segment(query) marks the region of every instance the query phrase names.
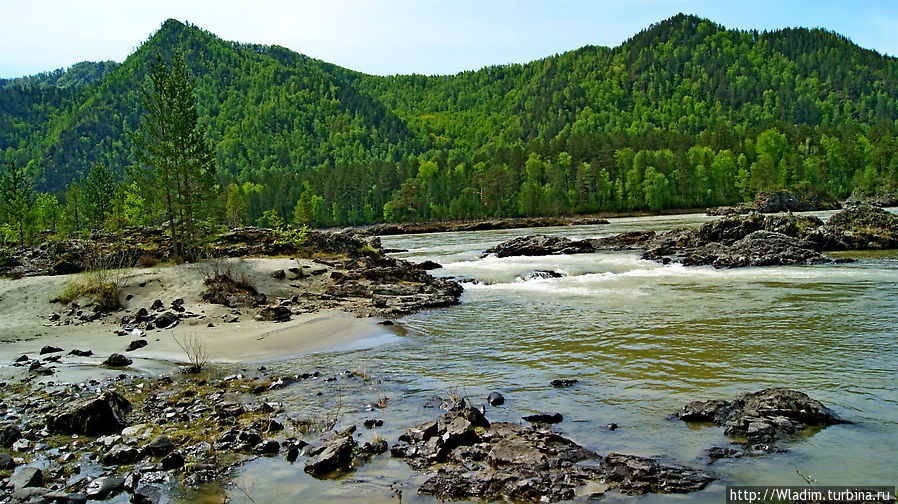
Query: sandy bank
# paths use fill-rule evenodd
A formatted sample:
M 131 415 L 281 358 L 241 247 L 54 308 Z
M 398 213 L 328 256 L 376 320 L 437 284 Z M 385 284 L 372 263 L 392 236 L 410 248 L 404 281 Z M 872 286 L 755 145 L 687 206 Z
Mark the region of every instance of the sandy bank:
M 66 356 L 58 366 L 61 370 L 68 364 L 81 367 L 98 364 L 113 352 L 123 353 L 135 360 L 133 367 L 140 370 L 153 371 L 166 362 L 186 362 L 185 355 L 174 339 L 198 338 L 205 344 L 210 363 L 255 362 L 273 360 L 329 349 L 388 332 L 388 328 L 377 325 L 377 319 L 362 319 L 341 311 L 332 310 L 296 315 L 290 321 L 278 323 L 254 320 L 255 309 L 234 309 L 202 302 L 203 277 L 214 267 L 225 268 L 251 279 L 257 289 L 271 299 L 290 296 L 303 289 L 313 291 L 320 287 L 321 278 L 312 277 L 288 283 L 272 278 L 272 271 L 298 266 L 321 268 L 310 261 L 281 258 L 226 259 L 218 262 L 122 270 L 124 309 L 97 321 L 64 325 L 50 321 L 53 315 L 71 310 L 69 306 L 51 302 L 67 284 L 78 279 L 78 275 L 31 277 L 14 280 L 0 279 L 0 366 L 7 366 L 22 353 L 36 359 L 41 348 L 50 345 L 63 348 L 62 356 L 73 349 L 93 350 L 93 357 Z M 184 299 L 184 308 L 198 316 L 181 320 L 173 329 L 149 331 L 142 337 L 130 334 L 122 336 L 115 334 L 124 327 L 118 322 L 122 316 L 147 308 L 158 298 L 167 307 L 177 298 Z M 146 339 L 149 345 L 132 352 L 125 352 L 125 348 L 134 339 Z M 228 323 L 223 318 L 236 315 L 239 321 Z

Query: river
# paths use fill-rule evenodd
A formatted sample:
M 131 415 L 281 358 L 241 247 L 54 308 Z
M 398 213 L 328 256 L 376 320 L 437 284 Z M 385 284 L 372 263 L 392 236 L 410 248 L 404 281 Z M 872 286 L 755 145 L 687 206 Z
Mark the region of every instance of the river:
M 480 257 L 483 250 L 512 237 L 536 233 L 581 238 L 606 236 L 621 232 L 698 225 L 709 219 L 704 214 L 613 219 L 608 225 L 394 236 L 382 238 L 384 247 L 407 250 L 394 256 L 415 261 L 434 260 L 445 267 L 432 273 L 466 279 L 460 306 L 411 315 L 382 335 L 341 349 L 270 364 L 273 373 L 299 369 L 352 370 L 372 378 L 370 384 L 348 390 L 338 403 L 346 423 L 373 415 L 386 423 L 362 436 L 381 436 L 392 443 L 408 425 L 437 418 L 439 410 L 422 407 L 429 396 L 457 394 L 483 404 L 490 391 L 501 391 L 507 402 L 501 407 L 488 407 L 488 419 L 517 421 L 531 412 L 561 412 L 565 419 L 558 427 L 564 435 L 593 450 L 650 456 L 715 472 L 722 479 L 698 494 L 631 498 L 609 493 L 602 502 L 721 502 L 725 484 L 805 484 L 800 472 L 824 485 L 896 484 L 898 471 L 893 461 L 898 445 L 898 250 L 839 254 L 858 260 L 846 264 L 720 270 L 645 262 L 634 252 L 517 258 Z M 705 450 L 729 443 L 718 427 L 688 425 L 668 417 L 692 399 L 726 398 L 772 386 L 794 387 L 821 401 L 853 423 L 804 432 L 785 444 L 786 453 L 709 462 Z M 238 479 L 242 489 L 228 491 L 233 502 L 277 502 L 397 502 L 395 489 L 403 490 L 402 502 L 436 502 L 414 493 L 422 478 L 386 454 L 337 481 L 317 481 L 303 473 L 301 462 L 291 466 L 279 457 L 249 462 Z M 290 411 L 307 413 L 334 407 L 333 401 L 287 389 L 277 396 Z M 523 281 L 520 276 L 534 270 L 553 270 L 565 276 Z M 565 390 L 548 386 L 554 378 L 576 378 L 580 382 Z M 385 397 L 388 406 L 370 413 L 365 406 Z M 613 431 L 604 426 L 613 422 L 620 427 Z

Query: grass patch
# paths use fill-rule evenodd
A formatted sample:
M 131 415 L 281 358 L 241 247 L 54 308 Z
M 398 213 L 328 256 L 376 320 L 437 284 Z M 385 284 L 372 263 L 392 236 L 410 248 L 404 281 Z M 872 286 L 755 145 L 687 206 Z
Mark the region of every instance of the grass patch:
M 80 298 L 86 298 L 101 311 L 108 312 L 117 310 L 122 307 L 121 296 L 124 285 L 124 272 L 120 264 L 114 264 L 115 260 L 109 256 L 95 256 L 88 261 L 88 270 L 63 286 L 62 290 L 54 300 L 64 304 L 68 304 Z

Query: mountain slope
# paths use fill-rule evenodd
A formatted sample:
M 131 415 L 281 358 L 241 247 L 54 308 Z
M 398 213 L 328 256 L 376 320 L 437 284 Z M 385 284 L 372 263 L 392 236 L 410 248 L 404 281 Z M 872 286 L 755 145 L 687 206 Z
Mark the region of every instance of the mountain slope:
M 497 184 L 511 186 L 496 196 L 522 215 L 534 211 L 519 201 L 528 177 L 543 190 L 542 199 L 566 201 L 551 212 L 647 207 L 646 167 L 666 193 L 664 206 L 688 206 L 730 202 L 762 187 L 807 185 L 844 197 L 863 179 L 891 184 L 898 114 L 898 60 L 858 47 L 845 38 L 823 30 L 733 31 L 695 16 L 679 15 L 651 26 L 615 48 L 590 46 L 524 64 L 489 67 L 452 76 L 368 76 L 278 47 L 228 42 L 202 30 L 170 20 L 122 64 L 107 67 L 100 80 L 66 88 L 50 79 L 24 79 L 33 84 L 0 88 L 0 146 L 7 158 L 29 165 L 41 189 L 57 190 L 87 172 L 92 163 L 104 162 L 118 172 L 134 161 L 126 132 L 137 127 L 147 64 L 160 53 L 166 60 L 179 50 L 196 79 L 197 105 L 218 156 L 219 180 L 263 183 L 263 204 L 289 215 L 306 182 L 323 201 L 319 224 L 380 220 L 388 200 L 406 179 L 422 177 L 428 200 L 427 217 L 470 217 L 493 211 L 485 194 L 486 166 L 505 165 L 510 173 L 495 172 Z M 537 175 L 525 173 L 524 163 L 532 152 L 546 162 Z M 713 157 L 726 150 L 725 167 L 715 180 L 709 172 Z M 419 165 L 432 160 L 439 171 L 419 174 Z M 727 188 L 712 192 L 713 179 Z

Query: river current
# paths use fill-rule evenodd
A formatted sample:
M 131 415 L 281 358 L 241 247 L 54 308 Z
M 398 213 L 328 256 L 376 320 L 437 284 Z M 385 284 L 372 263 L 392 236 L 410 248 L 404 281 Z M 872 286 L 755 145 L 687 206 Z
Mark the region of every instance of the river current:
M 370 384 L 341 396 L 339 406 L 346 419 L 382 418 L 385 425 L 362 435 L 384 437 L 390 444 L 410 425 L 437 418 L 441 411 L 423 406 L 431 396 L 461 395 L 481 404 L 492 390 L 504 394 L 506 405 L 486 410 L 489 420 L 521 421 L 520 416 L 535 412 L 561 412 L 565 420 L 557 426 L 564 435 L 599 453 L 616 452 L 648 456 L 715 472 L 721 479 L 699 494 L 626 497 L 609 493 L 602 502 L 721 502 L 726 484 L 803 485 L 805 475 L 824 485 L 896 485 L 898 470 L 893 461 L 898 445 L 898 251 L 842 253 L 856 262 L 813 266 L 728 269 L 667 265 L 641 260 L 636 252 L 618 252 L 546 257 L 481 257 L 482 251 L 512 237 L 538 233 L 579 238 L 600 237 L 633 230 L 659 230 L 698 225 L 711 218 L 701 215 L 617 218 L 606 225 L 411 235 L 382 238 L 384 248 L 407 250 L 393 255 L 413 261 L 433 260 L 445 266 L 433 274 L 464 279 L 461 305 L 417 314 L 401 320 L 383 334 L 337 350 L 266 364 L 275 373 L 300 369 L 351 370 L 371 378 Z M 788 452 L 710 462 L 706 450 L 729 443 L 721 429 L 711 426 L 693 426 L 668 418 L 690 400 L 732 397 L 771 386 L 792 387 L 815 397 L 853 423 L 804 432 L 784 444 Z M 231 502 L 298 502 L 397 502 L 397 490 L 403 491 L 402 502 L 437 502 L 414 492 L 423 478 L 386 454 L 339 480 L 317 481 L 302 472 L 302 461 L 292 466 L 279 457 L 248 462 L 237 481 L 241 489 L 227 489 Z M 289 411 L 315 412 L 334 407 L 333 401 L 287 389 L 278 398 Z M 580 381 L 566 390 L 551 388 L 550 380 L 571 377 Z M 534 270 L 556 271 L 562 277 L 521 279 Z M 365 410 L 382 399 L 387 407 L 370 412 Z

